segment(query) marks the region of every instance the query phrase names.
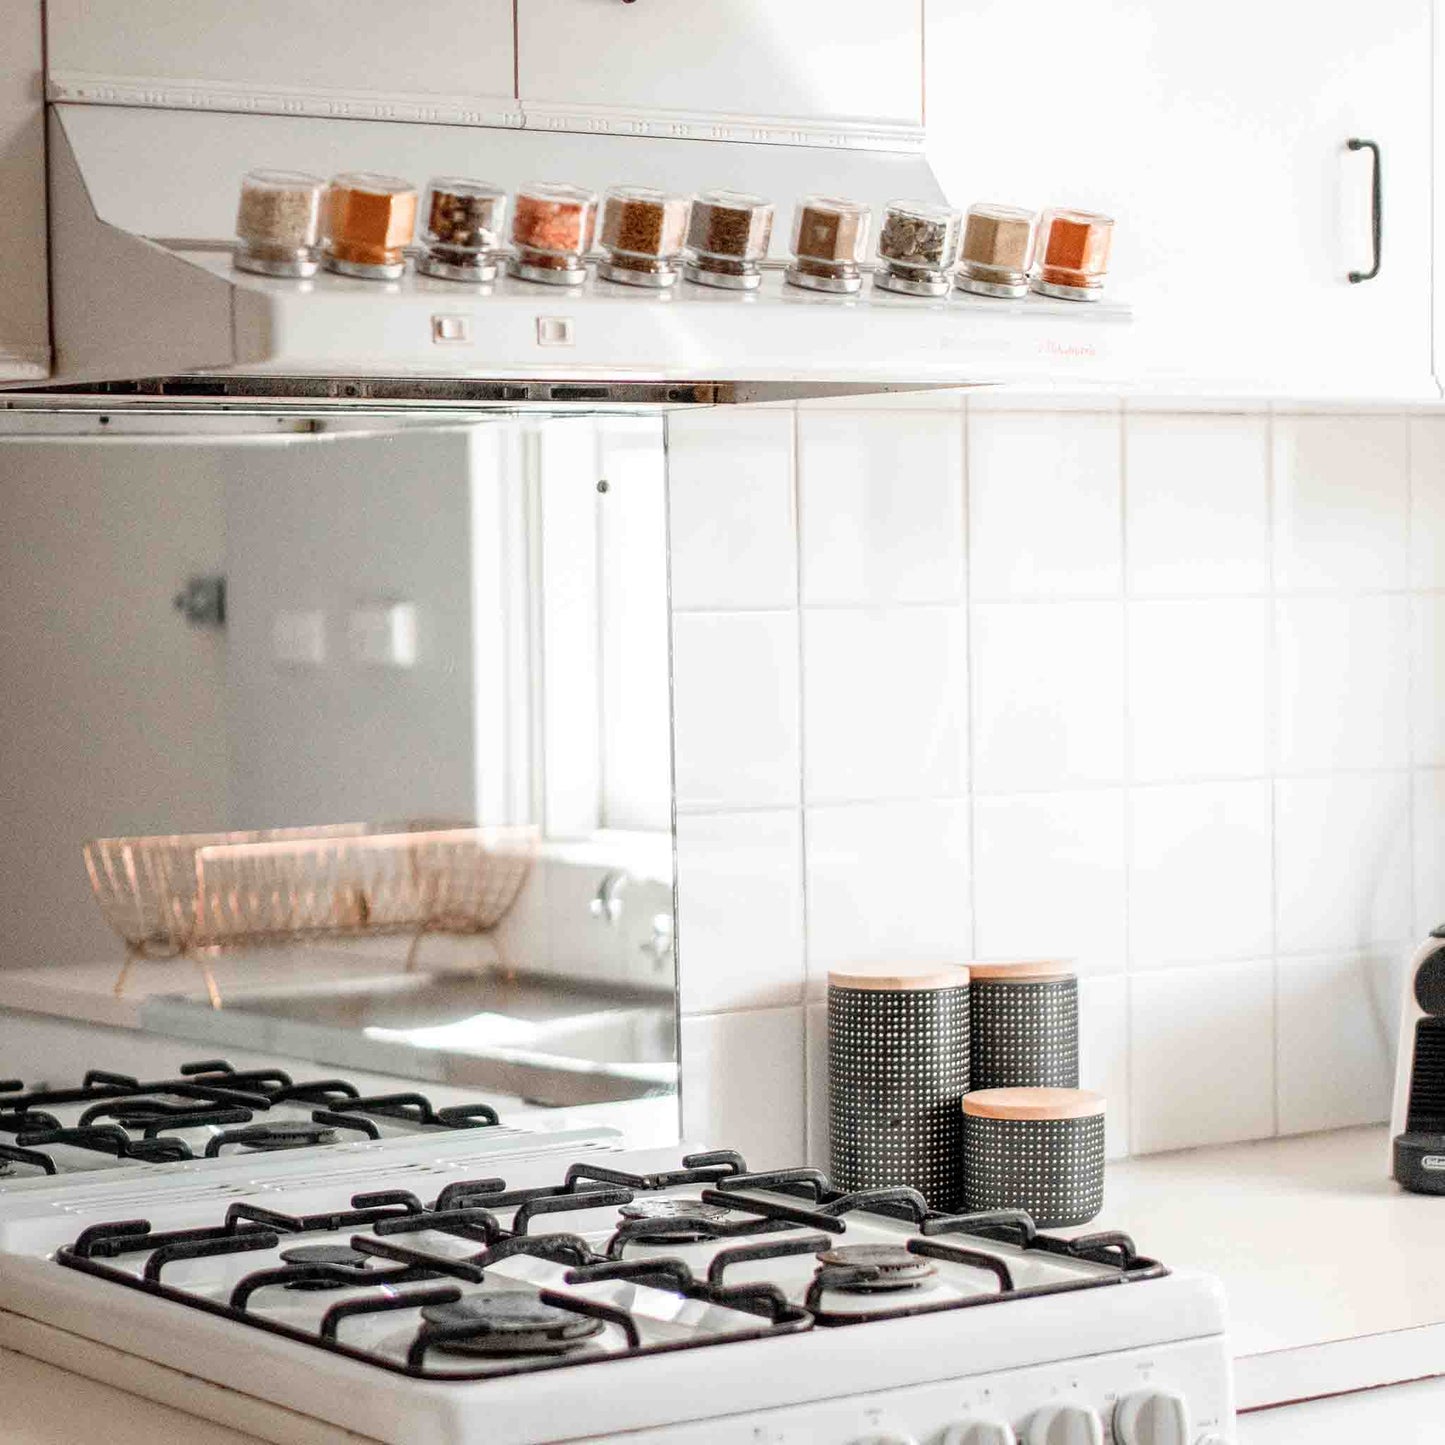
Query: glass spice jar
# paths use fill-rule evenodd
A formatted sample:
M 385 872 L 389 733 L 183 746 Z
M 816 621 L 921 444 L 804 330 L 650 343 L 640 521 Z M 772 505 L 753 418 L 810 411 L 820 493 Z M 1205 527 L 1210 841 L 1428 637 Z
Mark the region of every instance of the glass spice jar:
M 678 263 L 685 242 L 691 204 L 687 197 L 645 187 L 619 186 L 611 188 L 604 196 L 599 240 L 608 257 L 598 263 L 598 275 L 610 280 L 636 286 L 663 288 L 674 285 L 680 273 Z
M 1032 288 L 1040 294 L 1063 299 L 1094 301 L 1100 299 L 1107 271 L 1114 223 L 1110 217 L 1082 211 L 1061 209 L 1047 212 L 1041 224 L 1041 257 L 1039 271 Z
M 418 271 L 435 278 L 466 282 L 486 282 L 494 279 L 497 272 L 496 254 L 501 246 L 501 229 L 506 207 L 506 193 L 494 185 L 463 178 L 441 178 L 430 181 L 423 201 L 421 239 L 425 249 L 415 262 Z
M 509 274 L 529 281 L 568 286 L 581 284 L 586 278 L 585 256 L 592 244 L 597 212 L 597 195 L 589 190 L 564 184 L 539 183 L 517 192 L 512 223 L 513 254 L 508 261 Z
M 347 173 L 333 177 L 327 192 L 325 258 L 326 268 L 343 275 L 368 279 L 396 280 L 405 272 L 405 248 L 413 239 L 418 203 L 417 190 L 405 179 L 370 173 Z
M 307 277 L 315 274 L 319 265 L 322 209 L 327 182 L 305 173 L 253 169 L 242 178 L 236 225 L 236 244 L 232 258 L 239 269 L 278 277 Z
M 794 260 L 785 273 L 785 279 L 792 285 L 808 289 L 846 294 L 860 291 L 862 284 L 861 263 L 866 252 L 871 214 L 868 207 L 849 200 L 820 196 L 807 196 L 795 208 L 792 244 Z
M 991 203 L 981 203 L 971 206 L 967 214 L 955 282 L 960 289 L 979 295 L 1012 298 L 1025 296 L 1029 288 L 1029 276 L 1033 263 L 1036 234 L 1036 216 L 1028 210 Z
M 755 290 L 761 283 L 761 261 L 766 257 L 770 244 L 774 212 L 772 204 L 759 196 L 723 190 L 700 192 L 693 200 L 687 242 L 691 256 L 683 268 L 687 279 L 699 284 L 734 290 Z
M 875 275 L 875 286 L 911 295 L 932 297 L 948 295 L 952 285 L 951 270 L 957 256 L 960 213 L 947 207 L 924 202 L 894 201 L 887 206 L 877 248 L 879 257 L 884 263 Z

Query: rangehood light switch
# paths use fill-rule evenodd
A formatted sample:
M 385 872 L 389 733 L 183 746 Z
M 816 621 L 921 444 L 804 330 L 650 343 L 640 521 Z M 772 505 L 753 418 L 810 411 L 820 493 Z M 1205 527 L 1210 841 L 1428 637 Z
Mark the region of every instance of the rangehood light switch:
M 575 344 L 575 323 L 572 317 L 538 316 L 536 322 L 537 342 L 540 347 L 571 346 Z
M 438 344 L 468 344 L 471 340 L 471 329 L 470 318 L 463 314 L 433 314 L 432 319 L 432 340 Z

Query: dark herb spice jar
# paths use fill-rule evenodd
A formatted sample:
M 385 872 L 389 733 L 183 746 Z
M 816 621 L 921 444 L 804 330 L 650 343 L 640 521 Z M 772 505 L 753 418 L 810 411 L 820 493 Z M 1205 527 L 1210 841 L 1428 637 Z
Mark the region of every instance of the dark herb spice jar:
M 1023 1209 L 1041 1229 L 1085 1224 L 1100 1212 L 1103 1202 L 1105 1139 L 1105 1100 L 1100 1094 L 1078 1089 L 1018 1088 L 972 1092 L 963 1099 L 962 1197 L 966 1210 Z
M 774 214 L 772 204 L 760 196 L 723 190 L 701 192 L 693 198 L 686 245 L 691 255 L 683 270 L 690 282 L 724 289 L 755 290 L 762 282 L 761 264 L 769 250 Z
M 422 207 L 421 240 L 425 249 L 415 262 L 420 273 L 442 279 L 475 283 L 493 280 L 497 273 L 497 254 L 502 244 L 502 230 L 507 194 L 497 186 L 464 178 L 438 178 L 429 183 Z
M 971 1088 L 975 1090 L 1017 1087 L 1075 1088 L 1078 1084 L 1078 1044 L 1079 1024 L 1077 979 L 1071 967 L 1058 961 L 971 962 Z
M 969 972 L 959 967 L 892 965 L 831 971 L 828 990 L 828 1049 L 831 1182 L 844 1192 L 898 1184 L 915 1187 L 935 1209 L 954 1210 L 961 1200 L 962 1099 L 969 1086 Z

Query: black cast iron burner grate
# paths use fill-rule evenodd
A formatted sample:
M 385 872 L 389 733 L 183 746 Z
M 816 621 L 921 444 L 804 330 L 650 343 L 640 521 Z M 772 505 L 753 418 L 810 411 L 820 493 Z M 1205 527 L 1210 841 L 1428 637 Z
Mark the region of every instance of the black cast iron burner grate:
M 1138 1254 L 1128 1236 L 1111 1232 L 1067 1240 L 1039 1233 L 1028 1215 L 1014 1210 L 950 1216 L 932 1212 L 914 1189 L 898 1188 L 844 1193 L 815 1168 L 752 1173 L 736 1152 L 687 1155 L 680 1170 L 641 1176 L 587 1162 L 572 1165 L 560 1186 L 511 1190 L 500 1177 L 449 1184 L 429 1207 L 407 1190 L 357 1194 L 346 1211 L 294 1216 L 245 1201 L 232 1204 L 220 1226 L 157 1233 L 141 1218 L 92 1226 L 54 1257 L 64 1267 L 401 1375 L 442 1382 L 466 1382 L 797 1333 L 817 1326 L 840 1327 L 1141 1281 L 1166 1274 L 1162 1264 Z M 478 1325 L 461 1286 L 481 1286 L 498 1263 L 520 1254 L 564 1265 L 566 1285 L 630 1281 L 756 1317 L 756 1328 L 645 1345 L 636 1318 L 620 1307 L 542 1287 L 529 1295 L 554 1336 L 536 1351 L 515 1355 L 483 1337 L 507 1327 Z M 639 1196 L 683 1185 L 702 1185 L 698 1201 L 729 1213 L 688 1219 L 700 1239 L 748 1239 L 713 1255 L 703 1280 L 681 1258 L 623 1258 L 627 1245 L 666 1244 L 679 1223 L 675 1213 L 623 1220 L 600 1253 L 576 1232 L 530 1233 L 534 1220 L 602 1208 L 625 1209 Z M 890 1290 L 885 1308 L 843 1313 L 829 1308 L 829 1294 L 865 1292 L 901 1266 L 900 1251 L 917 1260 L 921 1278 L 936 1261 L 964 1265 L 993 1274 L 996 1291 L 958 1299 L 901 1306 Z M 1110 1267 L 1102 1277 L 1017 1288 L 1005 1259 L 939 1236 L 961 1234 Z M 183 1261 L 279 1250 L 281 1264 L 245 1274 L 222 1300 L 168 1283 L 162 1276 Z M 274 1289 L 367 1289 L 329 1307 L 313 1330 L 255 1311 L 255 1296 Z M 339 1338 L 348 1318 L 416 1310 L 418 1319 L 403 1362 Z M 727 1284 L 727 1271 L 740 1264 L 803 1255 L 820 1257 L 802 1306 L 771 1283 Z M 837 1243 L 852 1212 L 904 1220 L 919 1233 L 875 1258 Z M 401 1242 L 399 1237 L 426 1231 L 448 1234 L 484 1246 L 466 1258 L 437 1255 Z M 560 1348 L 592 1341 L 609 1324 L 622 1335 L 621 1349 Z M 346 1245 L 282 1243 L 310 1235 L 356 1230 Z M 107 1262 L 145 1253 L 139 1274 Z M 433 1351 L 449 1357 L 445 1371 L 427 1363 Z M 485 1358 L 486 1368 L 467 1369 L 466 1354 Z M 514 1210 L 510 1229 L 497 1216 L 504 1208 Z

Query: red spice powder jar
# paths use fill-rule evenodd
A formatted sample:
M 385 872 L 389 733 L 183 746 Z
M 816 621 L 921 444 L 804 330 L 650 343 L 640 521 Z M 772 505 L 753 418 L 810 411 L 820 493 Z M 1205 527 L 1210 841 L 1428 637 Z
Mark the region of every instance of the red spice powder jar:
M 1061 209 L 1047 212 L 1041 225 L 1041 258 L 1039 272 L 1033 283 L 1034 292 L 1063 299 L 1092 301 L 1100 299 L 1107 271 L 1114 224 L 1111 217 L 1082 211 Z
M 330 270 L 355 278 L 395 280 L 405 272 L 405 247 L 413 240 L 418 202 L 417 190 L 408 180 L 369 173 L 347 173 L 334 178 L 327 189 L 325 263 Z
M 523 279 L 557 285 L 580 285 L 586 278 L 585 256 L 593 242 L 598 200 L 596 193 L 575 186 L 543 183 L 520 189 L 515 198 L 511 234 L 514 251 L 507 264 L 510 274 Z

